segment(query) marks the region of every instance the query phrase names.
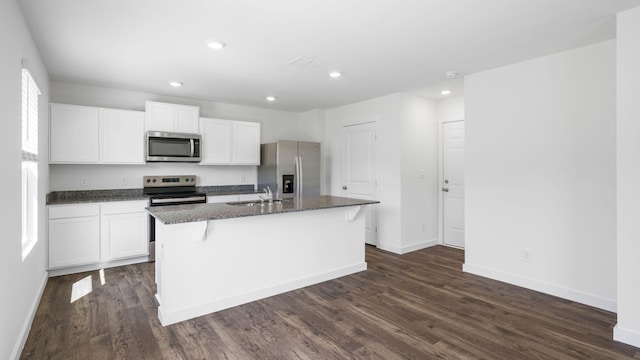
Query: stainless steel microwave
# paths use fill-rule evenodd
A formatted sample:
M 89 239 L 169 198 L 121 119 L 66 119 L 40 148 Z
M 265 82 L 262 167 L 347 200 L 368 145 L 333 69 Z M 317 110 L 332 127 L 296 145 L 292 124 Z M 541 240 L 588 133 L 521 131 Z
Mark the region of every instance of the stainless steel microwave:
M 146 138 L 146 162 L 201 162 L 201 136 L 196 134 L 170 133 L 170 132 L 148 131 Z

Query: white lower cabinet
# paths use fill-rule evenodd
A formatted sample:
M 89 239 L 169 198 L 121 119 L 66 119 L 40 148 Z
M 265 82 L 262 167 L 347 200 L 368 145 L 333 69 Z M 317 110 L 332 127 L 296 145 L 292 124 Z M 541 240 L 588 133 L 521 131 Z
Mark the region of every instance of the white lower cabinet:
M 48 242 L 49 246 L 49 269 L 55 270 L 80 266 L 103 264 L 110 261 L 140 257 L 148 255 L 148 215 L 144 209 L 149 205 L 146 200 L 134 201 L 110 202 L 84 204 L 62 205 L 49 206 Z
M 99 262 L 100 260 L 100 235 L 99 204 L 85 204 L 81 205 L 69 205 L 49 207 L 49 268 L 51 269 L 82 265 Z
M 148 255 L 148 215 L 145 209 L 147 206 L 147 201 L 130 201 L 124 202 L 105 203 L 101 204 L 101 222 L 100 226 L 101 244 L 101 261 L 108 261 L 132 257 Z

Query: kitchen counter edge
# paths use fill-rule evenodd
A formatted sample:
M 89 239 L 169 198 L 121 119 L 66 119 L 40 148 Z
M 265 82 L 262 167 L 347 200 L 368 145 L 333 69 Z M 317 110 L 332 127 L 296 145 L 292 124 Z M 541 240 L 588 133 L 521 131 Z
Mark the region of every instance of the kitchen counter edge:
M 352 199 L 348 198 L 324 195 L 325 196 L 314 196 L 301 198 L 285 199 L 285 204 L 277 204 L 269 205 L 265 203 L 264 207 L 259 205 L 253 206 L 234 205 L 227 203 L 220 203 L 181 205 L 147 208 L 147 212 L 156 218 L 157 220 L 166 225 L 203 221 L 227 219 L 242 217 L 270 215 L 294 212 L 309 211 L 341 207 L 358 206 L 364 205 L 379 204 L 379 201 L 373 200 Z
M 150 196 L 143 193 L 143 188 L 137 189 L 122 189 L 96 190 L 58 191 L 53 191 L 46 195 L 46 205 L 61 205 L 100 202 L 130 201 L 143 200 L 148 200 Z M 196 191 L 204 193 L 208 196 L 255 194 L 254 185 L 230 185 L 228 186 L 211 186 L 197 187 Z

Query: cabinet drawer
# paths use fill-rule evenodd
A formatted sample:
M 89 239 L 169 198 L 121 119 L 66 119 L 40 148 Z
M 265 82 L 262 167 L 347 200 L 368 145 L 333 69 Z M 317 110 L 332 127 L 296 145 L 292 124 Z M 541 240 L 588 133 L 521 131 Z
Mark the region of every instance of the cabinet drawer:
M 79 217 L 98 216 L 100 211 L 100 205 L 96 203 L 91 204 L 63 205 L 49 206 L 49 219 L 55 219 L 66 218 Z
M 143 212 L 148 205 L 148 200 L 138 200 L 136 201 L 122 201 L 114 202 L 102 203 L 101 208 L 101 212 L 103 215 L 114 214 L 118 214 L 138 212 Z

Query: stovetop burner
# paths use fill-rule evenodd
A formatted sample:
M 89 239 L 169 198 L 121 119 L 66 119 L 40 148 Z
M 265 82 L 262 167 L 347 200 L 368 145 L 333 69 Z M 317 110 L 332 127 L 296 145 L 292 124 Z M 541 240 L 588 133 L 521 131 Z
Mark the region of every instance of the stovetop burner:
M 151 196 L 150 201 L 150 206 L 171 205 L 202 203 L 206 203 L 206 194 L 197 192 L 196 189 L 196 175 L 182 176 L 143 176 L 143 182 L 144 186 L 143 193 Z

